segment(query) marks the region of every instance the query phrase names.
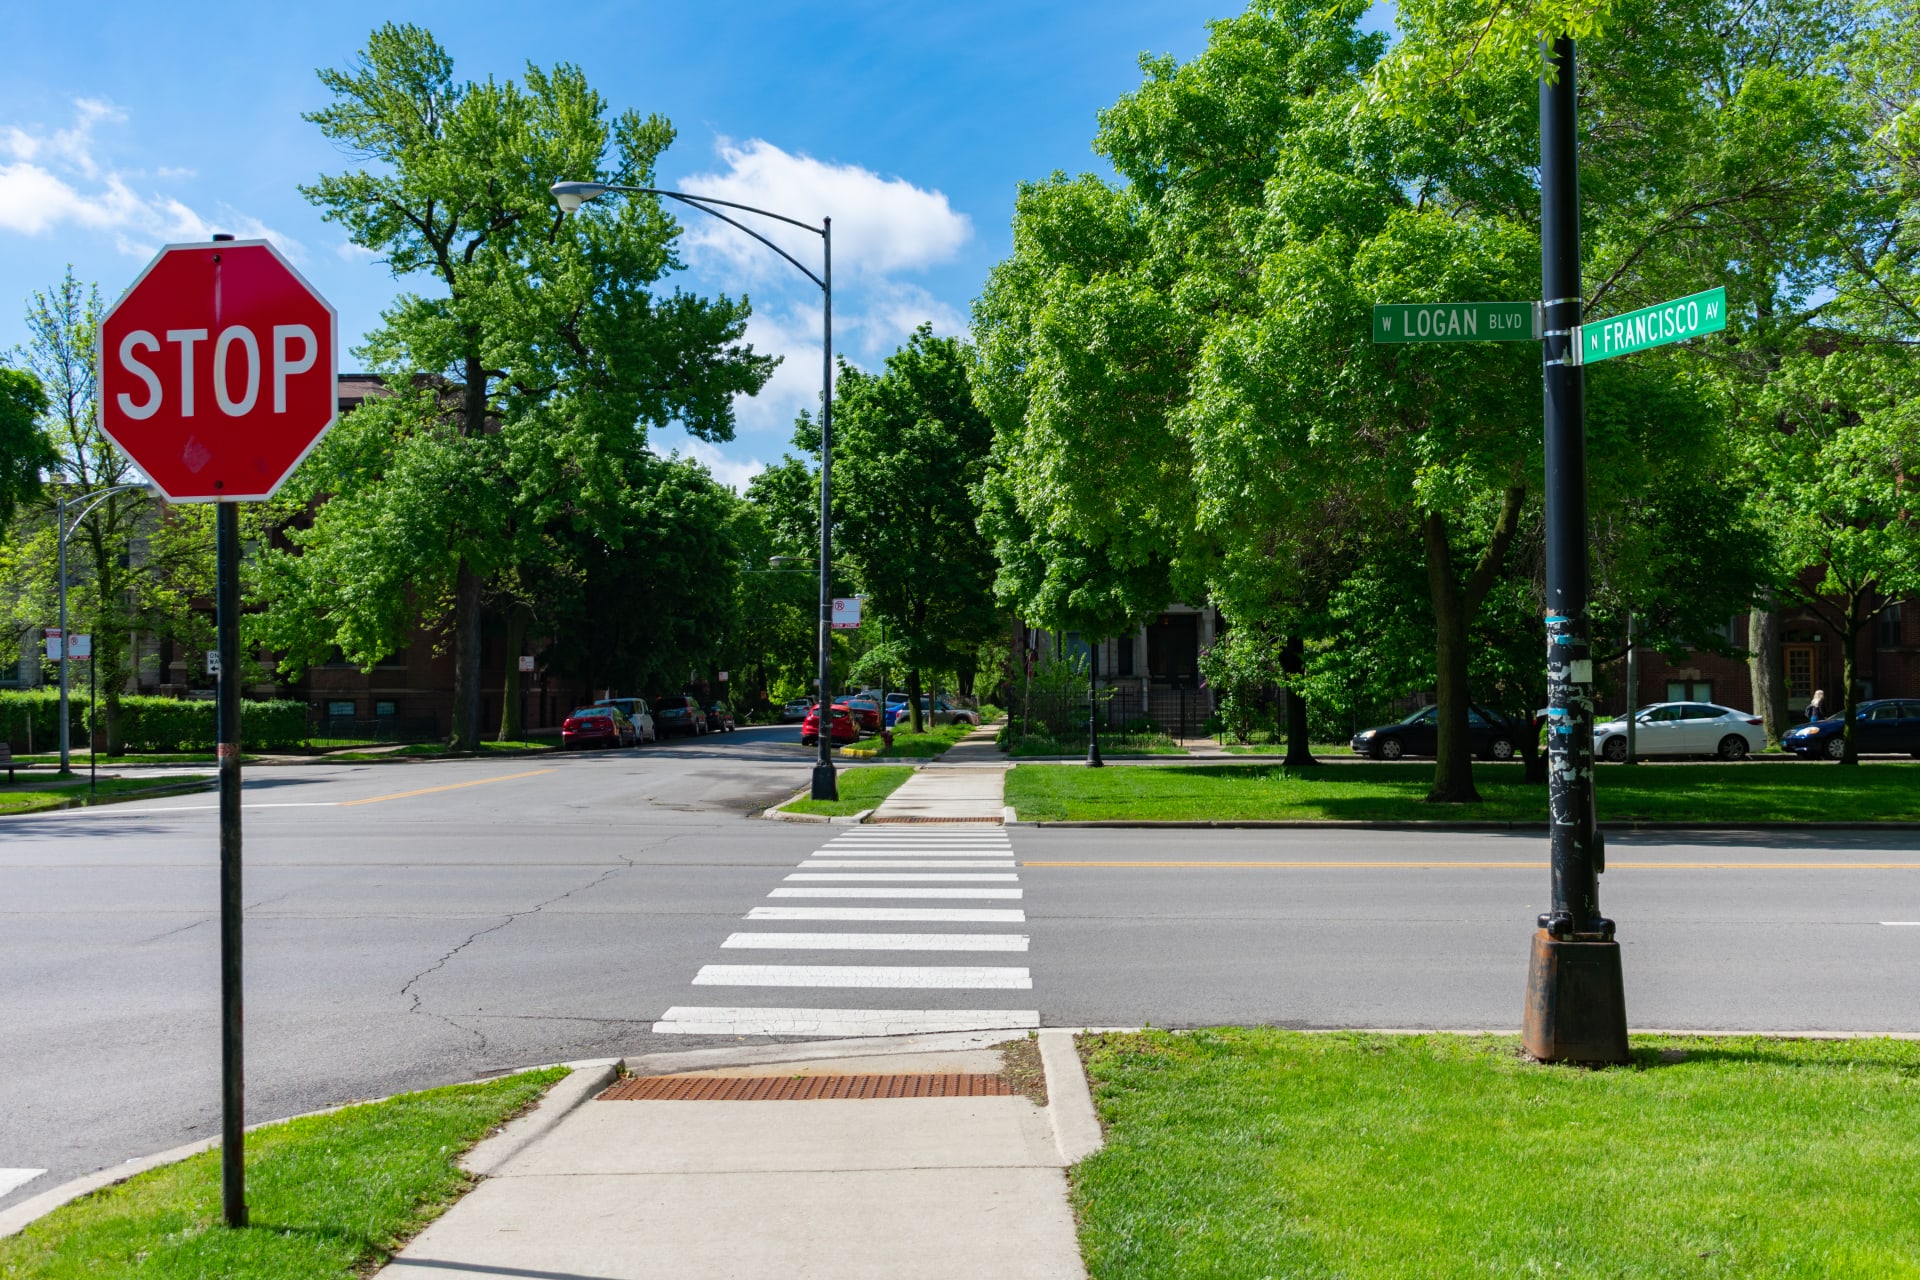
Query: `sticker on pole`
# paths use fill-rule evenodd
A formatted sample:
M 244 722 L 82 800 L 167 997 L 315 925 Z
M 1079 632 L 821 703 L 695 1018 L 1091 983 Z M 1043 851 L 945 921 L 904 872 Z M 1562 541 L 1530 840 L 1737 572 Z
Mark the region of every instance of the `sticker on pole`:
M 100 323 L 98 341 L 100 426 L 171 502 L 263 500 L 270 497 L 334 422 L 337 404 L 335 311 L 268 242 L 262 240 L 172 245 L 162 249 Z
M 1589 364 L 1726 329 L 1726 289 L 1715 289 L 1578 326 L 1575 347 L 1581 364 Z
M 835 598 L 832 605 L 832 629 L 858 629 L 861 624 L 861 597 Z

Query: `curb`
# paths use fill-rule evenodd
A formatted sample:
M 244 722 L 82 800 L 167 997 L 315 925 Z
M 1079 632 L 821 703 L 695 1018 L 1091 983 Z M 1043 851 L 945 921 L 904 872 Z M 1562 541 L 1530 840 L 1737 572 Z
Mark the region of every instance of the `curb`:
M 1320 829 L 1395 830 L 1429 832 L 1545 832 L 1550 828 L 1546 822 L 1413 820 L 1134 820 L 1116 819 L 1112 820 L 1035 820 L 1021 825 L 1052 828 L 1316 830 Z M 1738 822 L 1734 823 L 1668 821 L 1652 822 L 1621 821 L 1597 823 L 1601 831 L 1628 832 L 1679 831 L 1754 831 L 1777 832 L 1831 830 L 1853 830 L 1899 832 L 1920 831 L 1920 822 L 1874 821 Z
M 210 1137 L 80 1176 L 40 1193 L 0 1212 L 0 1240 L 14 1235 L 47 1214 L 94 1191 L 116 1185 L 138 1175 L 220 1147 L 220 1138 Z M 536 1064 L 501 1075 L 541 1069 L 542 1065 L 564 1065 L 575 1073 L 555 1085 L 532 1110 L 475 1146 L 468 1154 L 468 1158 L 510 1134 L 520 1138 L 499 1160 L 518 1152 L 525 1145 L 550 1130 L 564 1115 L 598 1090 L 581 1088 L 580 1096 L 567 1102 L 564 1110 L 547 1117 L 549 1099 L 563 1091 L 584 1073 L 601 1073 L 608 1079 L 617 1071 L 619 1059 L 594 1059 L 556 1064 Z M 368 1098 L 245 1126 L 246 1134 L 304 1118 L 330 1114 L 353 1107 L 384 1102 L 400 1094 Z M 498 1074 L 472 1080 L 451 1082 L 447 1087 L 488 1083 L 502 1077 Z
M 19 813 L 0 813 L 0 818 L 28 818 L 48 813 L 197 793 L 207 790 L 217 783 L 217 777 L 210 776 L 189 781 L 127 792 L 116 793 L 109 797 L 93 798 L 71 797 L 56 804 Z
M 549 1089 L 532 1110 L 503 1126 L 500 1131 L 478 1143 L 456 1162 L 474 1176 L 490 1176 L 527 1147 L 550 1132 L 569 1114 L 617 1079 L 621 1061 L 618 1057 L 567 1063 L 573 1073 Z
M 863 810 L 851 815 L 834 816 L 813 814 L 791 813 L 777 806 L 763 811 L 759 816 L 768 820 L 804 823 L 826 823 L 848 825 L 862 823 L 874 810 L 872 809 Z M 797 794 L 794 799 L 801 798 Z
M 1064 1164 L 1071 1166 L 1100 1150 L 1105 1143 L 1076 1046 L 1074 1032 L 1069 1030 L 1041 1030 L 1037 1037 L 1045 1076 L 1048 1095 L 1047 1113 L 1054 1132 L 1056 1146 Z

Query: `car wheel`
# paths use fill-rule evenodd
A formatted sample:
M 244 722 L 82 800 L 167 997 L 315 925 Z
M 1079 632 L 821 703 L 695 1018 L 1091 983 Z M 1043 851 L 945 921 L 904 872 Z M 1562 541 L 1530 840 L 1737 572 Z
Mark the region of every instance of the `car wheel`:
M 1500 761 L 1511 760 L 1515 753 L 1514 745 L 1504 738 L 1494 739 L 1489 748 L 1489 753 L 1492 759 Z
M 1843 734 L 1836 734 L 1827 741 L 1823 748 L 1825 756 L 1831 760 L 1839 760 L 1844 757 L 1845 749 L 1845 740 Z
M 1735 761 L 1744 760 L 1749 754 L 1749 744 L 1743 736 L 1735 734 L 1726 736 L 1719 744 L 1717 753 L 1719 758 L 1726 761 Z
M 1388 737 L 1380 741 L 1376 746 L 1376 752 L 1379 758 L 1391 761 L 1401 759 L 1404 753 L 1403 744 L 1396 738 Z
M 1608 739 L 1602 747 L 1602 754 L 1606 760 L 1617 763 L 1624 762 L 1627 757 L 1627 745 L 1624 736 L 1616 736 Z

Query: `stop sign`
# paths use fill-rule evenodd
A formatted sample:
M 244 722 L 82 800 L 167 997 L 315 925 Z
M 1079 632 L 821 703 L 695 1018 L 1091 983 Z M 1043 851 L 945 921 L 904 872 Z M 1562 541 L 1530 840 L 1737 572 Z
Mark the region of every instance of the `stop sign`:
M 259 500 L 269 498 L 331 425 L 336 415 L 335 312 L 270 243 L 261 240 L 166 246 L 102 320 L 99 333 L 99 402 L 102 431 L 174 502 Z

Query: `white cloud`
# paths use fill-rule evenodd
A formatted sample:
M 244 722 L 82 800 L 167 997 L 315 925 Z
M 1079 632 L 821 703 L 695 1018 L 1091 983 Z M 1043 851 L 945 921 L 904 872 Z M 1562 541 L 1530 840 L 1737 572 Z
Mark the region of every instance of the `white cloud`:
M 697 462 L 706 468 L 716 482 L 732 490 L 737 494 L 743 493 L 752 477 L 765 469 L 765 464 L 755 457 L 743 462 L 729 457 L 713 444 L 695 437 L 689 436 L 675 443 L 675 451 Z
M 297 262 L 305 257 L 302 244 L 229 206 L 217 206 L 212 220 L 170 194 L 136 191 L 132 184 L 138 175 L 117 170 L 99 159 L 94 133 L 96 125 L 125 123 L 126 114 L 108 102 L 77 98 L 72 126 L 56 130 L 13 124 L 0 129 L 0 151 L 13 160 L 0 166 L 0 229 L 34 237 L 68 224 L 112 235 L 120 252 L 146 258 L 163 243 L 206 239 L 217 229 L 245 238 L 270 239 Z M 166 179 L 185 177 L 189 171 L 162 167 L 154 175 Z
M 836 275 L 877 276 L 926 267 L 953 259 L 972 236 L 970 218 L 954 211 L 944 193 L 918 187 L 901 178 L 887 178 L 857 165 L 835 164 L 792 153 L 760 138 L 738 144 L 722 138 L 717 149 L 725 171 L 688 176 L 680 185 L 688 192 L 765 208 L 806 223 L 832 217 Z M 789 269 L 762 246 L 724 224 L 686 209 L 681 212 L 689 259 L 724 258 L 735 269 L 756 276 Z M 748 214 L 741 220 L 769 237 L 812 270 L 819 271 L 820 237 Z

